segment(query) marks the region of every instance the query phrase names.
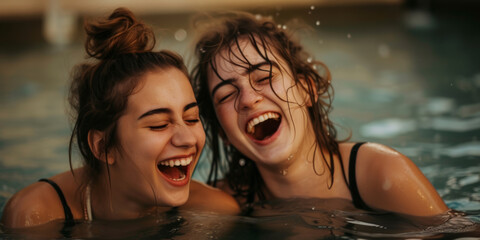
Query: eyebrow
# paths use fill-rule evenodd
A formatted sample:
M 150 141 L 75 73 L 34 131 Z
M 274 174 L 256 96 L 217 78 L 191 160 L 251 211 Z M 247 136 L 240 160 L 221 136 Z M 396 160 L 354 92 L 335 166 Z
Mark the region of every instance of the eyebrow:
M 157 114 L 163 114 L 168 113 L 166 114 L 172 113 L 172 110 L 168 108 L 156 108 L 158 109 L 153 109 L 146 112 L 140 116 L 137 120 L 139 120 L 148 116 L 154 115 Z M 188 104 L 183 108 L 183 110 L 184 112 L 190 109 L 198 106 L 197 102 L 192 102 Z
M 265 65 L 271 65 L 276 68 L 278 69 L 279 68 L 277 63 L 273 61 L 264 61 L 257 64 L 253 65 L 245 70 L 245 72 L 241 75 L 246 75 L 251 73 L 257 70 L 261 67 Z M 233 78 L 229 78 L 220 82 L 219 84 L 215 85 L 213 89 L 212 88 L 212 92 L 211 96 L 213 97 L 216 91 L 221 87 L 228 84 L 233 84 L 231 83 L 237 80 Z

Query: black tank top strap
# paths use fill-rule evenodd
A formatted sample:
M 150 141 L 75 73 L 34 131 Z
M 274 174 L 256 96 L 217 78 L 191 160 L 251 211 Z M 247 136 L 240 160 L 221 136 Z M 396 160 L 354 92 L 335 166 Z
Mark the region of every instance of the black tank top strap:
M 54 188 L 58 195 L 60 199 L 64 210 L 65 218 L 65 222 L 71 222 L 74 220 L 73 215 L 70 208 L 67 203 L 63 193 L 58 185 L 53 181 L 48 179 L 43 179 L 43 178 L 38 181 L 40 182 L 44 182 L 48 183 Z
M 372 210 L 365 203 L 360 196 L 356 180 L 356 164 L 357 154 L 359 149 L 362 145 L 366 143 L 367 142 L 361 142 L 357 143 L 353 146 L 350 154 L 349 163 L 348 176 L 349 174 L 349 183 L 348 185 L 351 193 L 352 199 L 352 201 L 355 207 L 367 210 Z

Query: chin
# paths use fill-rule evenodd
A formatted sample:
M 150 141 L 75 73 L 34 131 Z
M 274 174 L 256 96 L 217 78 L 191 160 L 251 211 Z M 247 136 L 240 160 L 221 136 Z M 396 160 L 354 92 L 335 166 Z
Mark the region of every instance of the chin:
M 164 205 L 172 207 L 178 207 L 184 205 L 187 201 L 189 196 L 189 192 L 187 190 L 184 194 L 183 190 L 182 193 L 177 194 L 173 194 L 169 196 L 168 199 L 163 199 L 163 201 Z

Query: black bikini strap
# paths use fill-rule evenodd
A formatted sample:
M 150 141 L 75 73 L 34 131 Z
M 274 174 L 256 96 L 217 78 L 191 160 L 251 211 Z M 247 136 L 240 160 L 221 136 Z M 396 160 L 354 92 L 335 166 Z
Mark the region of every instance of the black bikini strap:
M 46 182 L 48 183 L 54 188 L 58 195 L 61 201 L 62 205 L 64 209 L 65 216 L 65 220 L 66 222 L 74 220 L 73 219 L 73 215 L 67 203 L 63 193 L 58 185 L 54 182 L 48 179 L 40 179 L 39 182 Z
M 352 201 L 355 206 L 355 207 L 370 210 L 370 209 L 365 203 L 360 196 L 356 180 L 356 164 L 357 154 L 359 149 L 362 145 L 366 143 L 367 142 L 360 142 L 355 144 L 352 148 L 350 155 L 349 162 L 349 187 L 352 197 Z

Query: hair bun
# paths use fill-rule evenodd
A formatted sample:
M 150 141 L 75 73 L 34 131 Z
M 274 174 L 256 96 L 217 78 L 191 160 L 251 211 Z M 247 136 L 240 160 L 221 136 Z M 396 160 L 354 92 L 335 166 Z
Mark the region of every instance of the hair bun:
M 85 28 L 87 35 L 85 46 L 87 54 L 92 57 L 99 59 L 104 59 L 113 58 L 121 54 L 132 53 L 151 51 L 155 44 L 155 37 L 153 31 L 142 22 L 136 19 L 132 12 L 124 8 L 118 8 L 106 19 L 100 19 L 85 24 Z

